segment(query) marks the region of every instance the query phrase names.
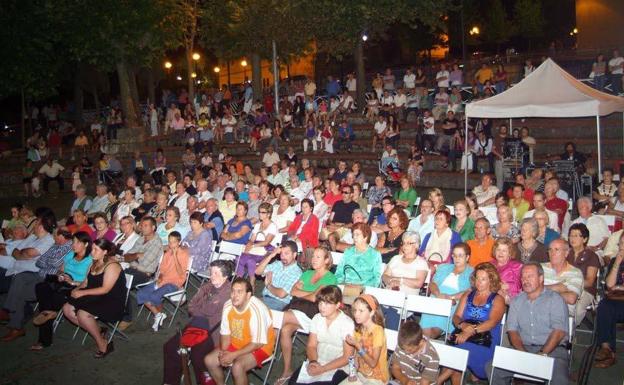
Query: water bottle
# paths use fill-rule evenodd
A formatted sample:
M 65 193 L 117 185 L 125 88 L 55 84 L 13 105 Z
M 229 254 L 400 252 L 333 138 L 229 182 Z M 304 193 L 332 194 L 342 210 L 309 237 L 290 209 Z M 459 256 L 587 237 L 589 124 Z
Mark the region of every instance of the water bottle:
M 355 382 L 357 379 L 357 375 L 356 377 L 357 371 L 356 364 L 354 356 L 350 356 L 348 362 L 348 373 L 349 375 L 348 380 L 351 382 Z
M 480 169 L 480 174 L 483 174 L 484 172 L 484 170 L 482 166 Z

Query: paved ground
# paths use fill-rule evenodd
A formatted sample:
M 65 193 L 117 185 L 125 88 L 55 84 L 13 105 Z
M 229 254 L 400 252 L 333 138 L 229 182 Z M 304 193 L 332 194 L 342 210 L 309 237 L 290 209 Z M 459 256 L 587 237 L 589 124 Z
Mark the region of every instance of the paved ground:
M 84 345 L 80 344 L 82 332 L 76 340 L 71 340 L 75 327 L 65 322 L 58 329 L 53 346 L 42 352 L 29 352 L 27 348 L 37 340 L 37 329 L 28 323 L 26 336 L 11 343 L 0 343 L 0 385 L 83 384 L 95 385 L 150 384 L 159 384 L 162 380 L 162 345 L 179 328 L 185 325 L 186 317 L 180 316 L 171 328 L 153 334 L 149 324 L 144 318 L 134 323 L 128 330 L 131 342 L 116 340 L 114 353 L 102 360 L 91 358 L 96 348 L 89 337 Z M 624 383 L 624 354 L 621 349 L 618 355 L 618 364 L 606 370 L 595 369 L 591 371 L 589 385 L 618 385 Z M 47 205 L 64 214 L 69 211 L 70 195 L 66 193 L 54 197 L 42 198 L 29 202 L 32 206 Z M 585 347 L 576 346 L 574 351 L 573 370 L 577 369 Z M 1 200 L 0 205 L 0 213 L 7 213 L 12 200 Z M 281 374 L 281 365 L 277 364 L 270 378 L 269 384 Z M 298 346 L 295 362 L 301 362 L 304 353 L 303 346 Z M 589 334 L 578 334 L 579 343 L 588 343 Z M 0 335 L 6 334 L 6 327 L 0 325 Z M 624 340 L 624 332 L 620 330 L 619 338 Z M 461 193 L 455 192 L 451 198 L 457 198 Z M 0 296 L 0 303 L 4 303 L 4 296 Z M 259 381 L 252 379 L 252 383 L 259 385 Z

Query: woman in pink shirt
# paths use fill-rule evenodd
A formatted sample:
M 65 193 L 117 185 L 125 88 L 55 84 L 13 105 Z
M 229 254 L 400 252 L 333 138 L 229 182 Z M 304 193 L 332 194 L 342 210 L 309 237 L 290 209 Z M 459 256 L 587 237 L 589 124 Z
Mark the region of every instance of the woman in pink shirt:
M 495 241 L 492 251 L 494 260 L 493 263 L 499 274 L 501 281 L 501 287 L 499 294 L 505 299 L 505 303 L 509 304 L 512 299 L 520 293 L 521 289 L 521 270 L 523 265 L 520 261 L 516 260 L 516 256 L 517 250 L 510 238 L 502 237 Z
M 144 304 L 154 315 L 154 322 L 151 328 L 156 332 L 163 323 L 167 316 L 163 311 L 162 300 L 164 295 L 181 289 L 184 285 L 186 278 L 186 273 L 189 267 L 189 250 L 185 247 L 180 247 L 181 239 L 181 234 L 175 230 L 168 235 L 168 245 L 161 260 L 157 277 L 153 282 L 139 288 L 137 292 L 137 302 L 139 305 Z

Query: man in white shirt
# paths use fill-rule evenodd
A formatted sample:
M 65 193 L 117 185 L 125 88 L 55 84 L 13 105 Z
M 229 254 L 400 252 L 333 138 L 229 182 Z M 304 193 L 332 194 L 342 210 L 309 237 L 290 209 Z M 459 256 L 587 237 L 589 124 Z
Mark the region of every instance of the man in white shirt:
M 186 202 L 187 200 L 187 206 L 185 211 L 180 211 L 180 216 L 179 223 L 186 227 L 190 227 L 190 217 L 195 211 L 199 211 L 198 208 L 199 207 L 198 202 L 198 198 L 195 196 L 188 196 Z
M 281 185 L 285 187 L 287 183 L 287 179 L 285 179 L 282 173 L 280 173 L 279 167 L 277 163 L 276 163 L 271 166 L 271 174 L 267 177 L 267 181 L 273 185 L 274 186 Z
M 414 90 L 415 86 L 415 81 L 416 77 L 411 68 L 406 69 L 406 73 L 403 78 L 403 84 L 404 88 L 408 91 L 406 92 L 409 93 Z
M 339 108 L 341 112 L 346 113 L 350 113 L 353 109 L 354 100 L 352 96 L 348 93 L 344 95 L 343 94 L 343 99 L 341 103 Z
M 228 143 L 233 143 L 234 139 L 234 129 L 237 123 L 236 118 L 232 114 L 230 110 L 226 110 L 226 111 L 221 121 L 221 126 L 222 124 L 225 140 Z
M 346 86 L 348 91 L 351 95 L 355 95 L 357 88 L 357 81 L 353 73 L 349 73 L 347 76 Z
M 579 217 L 572 221 L 572 224 L 580 223 L 585 224 L 590 231 L 589 241 L 588 241 L 587 246 L 601 257 L 602 257 L 602 250 L 605 246 L 610 235 L 610 232 L 608 227 L 604 220 L 598 216 L 592 214 L 592 200 L 588 197 L 582 197 L 577 200 L 577 206 Z M 567 233 L 562 235 L 567 239 Z
M 394 100 L 394 109 L 397 114 L 398 120 L 402 122 L 403 120 L 404 122 L 404 113 L 407 101 L 407 97 L 403 88 L 399 88 L 398 91 L 397 95 L 395 95 Z
M 489 206 L 495 204 L 495 198 L 496 194 L 500 191 L 497 186 L 492 185 L 492 178 L 490 174 L 484 174 L 481 180 L 481 184 L 475 187 L 472 191 L 475 195 L 479 206 Z
M 263 157 L 262 161 L 265 167 L 270 168 L 273 164 L 278 163 L 279 165 L 280 159 L 279 155 L 275 152 L 272 146 L 268 146 L 267 148 L 267 152 L 263 155 Z
M 423 112 L 423 135 L 424 151 L 430 153 L 434 153 L 434 148 L 436 141 L 435 124 L 435 120 L 431 113 L 427 108 Z
M 549 210 L 545 207 L 545 202 L 546 198 L 543 192 L 535 192 L 533 196 L 533 205 L 534 209 L 527 211 L 523 218 L 532 218 L 537 210 L 544 210 L 548 216 L 549 223 L 548 227 L 557 232 L 561 232 L 558 225 L 558 216 L 556 212 Z
M 64 169 L 64 167 L 58 163 L 56 159 L 48 158 L 48 160 L 39 170 L 39 174 L 43 174 L 43 189 L 47 194 L 49 183 L 53 180 L 57 182 L 60 190 L 64 190 L 64 180 L 61 173 Z
M 377 122 L 375 122 L 374 127 L 374 131 L 372 148 L 372 152 L 374 152 L 378 140 L 385 144 L 385 135 L 387 124 L 385 117 L 383 115 L 379 115 L 378 118 Z
M 478 172 L 478 158 L 487 158 L 489 166 L 489 172 L 492 173 L 494 172 L 494 155 L 492 152 L 492 139 L 486 136 L 485 131 L 480 131 L 478 136 L 474 143 L 472 151 L 473 153 L 473 172 Z
M 611 75 L 611 84 L 612 90 L 615 95 L 619 95 L 622 91 L 622 84 L 624 69 L 624 57 L 622 57 L 617 49 L 613 51 L 613 58 L 609 60 L 608 64 Z
M 208 183 L 204 178 L 197 180 L 197 189 L 198 207 L 200 212 L 205 212 L 206 203 L 208 199 L 212 198 L 212 195 L 208 189 Z
M 436 81 L 439 88 L 449 89 L 450 81 L 449 79 L 450 75 L 446 68 L 445 64 L 441 64 L 440 66 L 440 70 L 437 72 L 436 77 Z
M 183 183 L 178 183 L 176 186 L 176 193 L 170 200 L 168 204 L 169 206 L 173 206 L 178 207 L 180 213 L 186 212 L 187 208 L 187 199 L 189 195 L 186 191 L 186 188 Z
M 449 96 L 445 88 L 441 87 L 438 92 L 435 96 L 434 101 L 434 106 L 432 111 L 433 117 L 434 115 L 435 120 L 440 120 L 444 116 L 445 116 L 448 108 L 449 100 Z

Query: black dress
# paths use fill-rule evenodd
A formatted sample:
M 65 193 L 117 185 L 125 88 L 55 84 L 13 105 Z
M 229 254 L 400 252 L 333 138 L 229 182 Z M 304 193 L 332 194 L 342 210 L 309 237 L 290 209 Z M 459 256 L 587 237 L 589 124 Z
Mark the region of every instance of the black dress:
M 83 310 L 97 317 L 102 321 L 111 322 L 115 322 L 123 318 L 126 296 L 126 284 L 125 275 L 122 269 L 114 285 L 108 293 L 101 295 L 89 295 L 78 298 L 70 298 L 69 303 L 73 305 L 78 310 Z M 87 278 L 88 280 L 87 286 L 83 289 L 90 289 L 102 287 L 103 284 L 104 272 L 109 265 L 105 266 L 103 273 L 98 274 L 94 274 L 90 271 Z
M 403 232 L 392 241 L 389 238 L 389 231 L 385 233 L 385 241 L 382 248 L 393 248 L 396 250 L 387 251 L 389 252 L 382 253 L 382 263 L 388 263 L 395 255 L 399 253 L 399 249 L 401 245 L 402 241 Z

